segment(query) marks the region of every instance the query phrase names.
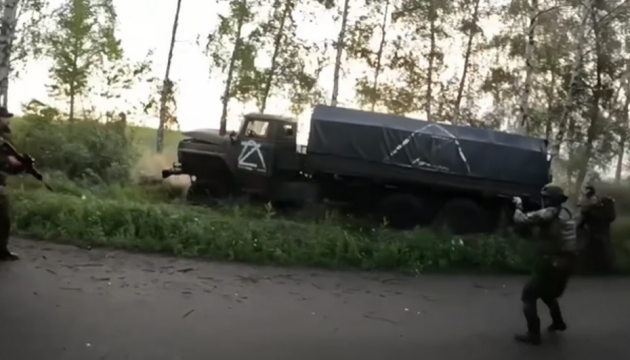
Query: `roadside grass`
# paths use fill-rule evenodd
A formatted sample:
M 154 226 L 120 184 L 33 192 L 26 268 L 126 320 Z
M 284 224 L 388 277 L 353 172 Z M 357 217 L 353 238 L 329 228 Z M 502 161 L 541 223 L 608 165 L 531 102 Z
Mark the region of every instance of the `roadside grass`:
M 349 229 L 332 220 L 315 222 L 298 222 L 267 217 L 258 218 L 222 213 L 208 209 L 172 203 L 142 202 L 117 198 L 112 200 L 90 195 L 53 194 L 40 191 L 14 190 L 13 218 L 15 235 L 87 246 L 104 246 L 136 251 L 155 252 L 187 257 L 197 257 L 262 264 L 291 265 L 342 268 L 403 270 L 409 272 L 471 270 L 521 272 L 529 269 L 528 247 L 517 239 L 506 240 L 496 237 L 483 237 L 457 238 L 439 235 L 426 231 L 394 232 L 382 229 Z

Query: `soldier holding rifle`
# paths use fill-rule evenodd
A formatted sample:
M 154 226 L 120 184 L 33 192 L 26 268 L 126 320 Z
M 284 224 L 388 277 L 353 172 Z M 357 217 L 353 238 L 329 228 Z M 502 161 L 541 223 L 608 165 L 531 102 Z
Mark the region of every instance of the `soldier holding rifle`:
M 552 184 L 548 184 L 541 189 L 542 209 L 530 212 L 523 212 L 521 198 L 514 198 L 515 210 L 513 219 L 516 225 L 531 227 L 538 227 L 540 231 L 540 250 L 533 277 L 524 286 L 521 297 L 523 309 L 527 324 L 527 333 L 516 335 L 517 341 L 533 345 L 541 344 L 541 326 L 537 308 L 537 302 L 540 298 L 549 309 L 552 320 L 552 324 L 547 329 L 552 332 L 566 330 L 567 326 L 562 315 L 558 300 L 562 296 L 571 275 L 576 251 L 576 227 L 571 212 L 563 204 L 568 200 L 562 188 Z

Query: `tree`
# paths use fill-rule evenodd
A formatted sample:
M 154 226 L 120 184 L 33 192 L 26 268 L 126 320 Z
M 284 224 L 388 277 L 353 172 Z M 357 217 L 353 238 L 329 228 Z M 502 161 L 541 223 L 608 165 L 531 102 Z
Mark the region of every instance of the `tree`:
M 226 131 L 228 110 L 230 99 L 240 94 L 241 96 L 247 93 L 246 87 L 250 84 L 244 83 L 245 89 L 237 89 L 234 80 L 235 74 L 240 74 L 241 78 L 245 78 L 254 71 L 255 47 L 246 37 L 244 27 L 254 19 L 254 8 L 257 4 L 252 0 L 229 0 L 230 15 L 219 14 L 219 25 L 208 37 L 206 47 L 206 53 L 211 59 L 211 67 L 219 69 L 226 78 L 222 98 L 222 114 L 220 120 L 220 134 L 225 135 Z M 226 41 L 232 44 L 231 51 L 227 50 Z
M 36 58 L 39 54 L 41 50 L 41 26 L 42 19 L 46 17 L 45 9 L 48 3 L 43 0 L 5 0 L 0 25 L 0 94 L 2 105 L 7 108 L 8 102 L 8 91 L 10 75 L 17 65 L 24 65 L 29 58 Z
M 177 84 L 169 79 L 167 83 L 157 78 L 153 78 L 148 81 L 153 85 L 147 101 L 143 103 L 143 111 L 145 114 L 158 117 L 163 116 L 164 120 L 163 125 L 163 129 L 172 129 L 179 128 L 179 124 L 177 116 L 177 97 L 178 89 Z
M 588 181 L 591 170 L 591 163 L 610 162 L 610 157 L 606 155 L 612 152 L 611 146 L 612 140 L 610 129 L 617 124 L 612 117 L 620 105 L 614 95 L 617 87 L 623 86 L 623 81 L 618 81 L 624 77 L 624 70 L 625 60 L 621 53 L 623 49 L 623 42 L 620 38 L 618 28 L 627 27 L 627 20 L 630 14 L 630 8 L 625 6 L 626 1 L 617 2 L 613 1 L 594 1 L 588 11 L 588 21 L 592 44 L 591 56 L 587 58 L 592 65 L 590 76 L 586 79 L 585 84 L 588 90 L 588 100 L 583 106 L 583 113 L 582 118 L 586 120 L 583 128 L 587 130 L 583 136 L 584 144 L 576 180 L 576 191 Z M 606 154 L 602 159 L 602 154 Z
M 465 1 L 464 8 L 465 9 L 472 7 L 472 14 L 470 18 L 463 21 L 461 25 L 461 31 L 467 34 L 468 37 L 464 57 L 464 61 L 462 73 L 460 78 L 454 107 L 453 122 L 455 125 L 459 124 L 459 120 L 461 113 L 461 105 L 464 95 L 464 91 L 467 84 L 466 82 L 473 52 L 473 43 L 476 35 L 482 32 L 478 24 L 481 0 L 472 0 L 471 3 Z
M 367 0 L 366 4 L 372 16 L 364 15 L 350 27 L 348 44 L 346 46 L 350 58 L 363 61 L 370 68 L 370 72 L 360 77 L 357 81 L 355 86 L 356 92 L 356 99 L 361 106 L 369 106 L 372 112 L 375 110 L 377 105 L 383 105 L 385 91 L 382 91 L 381 76 L 386 69 L 388 57 L 387 54 L 391 48 L 388 42 L 388 28 L 390 24 L 391 10 L 391 0 L 385 0 L 373 1 Z M 371 43 L 375 36 L 379 34 L 375 30 L 380 32 L 380 37 L 378 37 L 378 46 L 376 50 L 372 48 Z
M 173 83 L 170 79 L 170 72 L 178 24 L 179 16 L 181 8 L 181 0 L 177 0 L 176 10 L 172 28 L 171 38 L 170 43 L 166 69 L 161 91 L 160 101 L 159 122 L 157 133 L 157 140 L 156 149 L 158 153 L 162 153 L 164 146 L 164 130 L 167 119 L 168 113 L 167 103 L 169 98 L 173 98 L 174 94 Z
M 50 86 L 50 91 L 54 96 L 67 98 L 69 102 L 69 117 L 71 121 L 75 119 L 76 101 L 89 90 L 89 82 L 92 72 L 102 66 L 105 61 L 120 61 L 123 57 L 121 45 L 115 34 L 116 26 L 116 13 L 111 0 L 67 0 L 54 12 L 56 19 L 54 28 L 47 34 L 48 55 L 54 60 L 50 71 L 54 84 Z
M 134 97 L 134 90 L 145 90 L 137 88 L 139 84 L 141 88 L 146 84 L 153 84 L 160 79 L 151 76 L 154 68 L 153 51 L 149 50 L 144 60 L 135 62 L 125 58 L 117 59 L 113 61 L 104 61 L 100 68 L 93 75 L 97 82 L 90 86 L 90 94 L 92 97 L 96 95 L 102 100 L 106 100 L 106 112 L 111 113 L 125 113 L 125 115 L 137 115 L 140 111 L 146 114 L 146 103 L 142 103 L 139 108 L 138 103 L 138 99 Z
M 439 42 L 448 36 L 445 24 L 449 14 L 452 12 L 452 1 L 428 0 L 429 1 L 420 0 L 404 0 L 398 9 L 392 13 L 393 22 L 399 20 L 404 23 L 408 27 L 413 30 L 413 38 L 423 43 L 427 38 L 429 43 L 427 51 L 424 52 L 424 58 L 427 60 L 425 86 L 424 107 L 427 119 L 432 120 L 434 95 L 434 86 L 437 80 L 437 76 L 444 66 L 444 53 L 440 50 Z
M 339 85 L 342 62 L 343 54 L 345 47 L 345 41 L 348 24 L 348 19 L 350 7 L 350 0 L 344 0 L 343 4 L 343 8 L 341 16 L 341 23 L 339 31 L 337 41 L 333 44 L 336 50 L 336 54 L 333 72 L 333 86 L 331 98 L 331 106 L 337 106 L 338 102 Z
M 0 26 L 0 97 L 2 97 L 3 107 L 8 103 L 8 86 L 11 63 L 12 46 L 13 44 L 17 22 L 18 4 L 20 0 L 5 0 L 2 19 Z
M 250 66 L 241 68 L 235 80 L 235 97 L 244 102 L 255 101 L 259 111 L 264 113 L 267 109 L 268 100 L 276 96 L 283 96 L 292 102 L 291 108 L 292 112 L 298 112 L 306 106 L 320 100 L 322 92 L 318 85 L 318 80 L 322 65 L 322 59 L 318 58 L 315 66 L 309 66 L 308 54 L 319 52 L 319 47 L 315 44 L 307 42 L 299 38 L 297 32 L 297 22 L 295 18 L 296 9 L 301 4 L 296 0 L 281 1 L 276 0 L 270 9 L 269 16 L 252 31 L 248 37 L 248 43 L 254 51 L 246 54 L 251 57 L 249 61 Z M 270 59 L 268 66 L 255 66 L 254 60 L 265 56 Z

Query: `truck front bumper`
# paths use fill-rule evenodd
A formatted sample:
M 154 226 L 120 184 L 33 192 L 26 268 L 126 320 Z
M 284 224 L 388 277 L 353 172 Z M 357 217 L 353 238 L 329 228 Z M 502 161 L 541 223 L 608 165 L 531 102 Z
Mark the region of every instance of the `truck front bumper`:
M 181 175 L 185 174 L 182 171 L 181 164 L 178 163 L 174 163 L 172 168 L 162 170 L 162 178 L 165 179 L 171 176 L 176 175 Z

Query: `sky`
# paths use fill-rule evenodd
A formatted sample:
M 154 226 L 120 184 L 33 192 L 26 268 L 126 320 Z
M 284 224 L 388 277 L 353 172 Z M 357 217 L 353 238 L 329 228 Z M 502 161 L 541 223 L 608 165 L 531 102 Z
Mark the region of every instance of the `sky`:
M 217 5 L 214 0 L 182 0 L 178 31 L 170 77 L 177 82 L 179 90 L 177 95 L 178 107 L 177 113 L 181 129 L 188 130 L 203 128 L 218 128 L 221 111 L 220 97 L 223 91 L 223 84 L 221 80 L 210 76 L 210 61 L 203 52 L 206 37 L 216 25 L 218 11 L 226 7 Z M 126 54 L 131 60 L 142 61 L 150 49 L 154 51 L 154 74 L 163 79 L 166 64 L 172 27 L 177 0 L 114 0 L 119 19 L 118 26 L 118 34 Z M 9 95 L 9 105 L 13 112 L 20 114 L 21 105 L 32 99 L 49 100 L 45 84 L 50 82 L 48 75 L 49 63 L 42 61 L 31 63 L 21 77 L 11 81 Z M 309 22 L 306 18 L 300 23 L 298 36 L 311 40 L 336 39 L 339 29 L 331 15 L 317 17 L 317 21 Z M 340 105 L 353 106 L 352 100 L 354 81 L 342 81 L 340 85 Z M 275 98 L 268 107 L 268 112 L 288 116 L 288 104 Z M 322 74 L 322 86 L 330 92 L 332 85 L 332 67 L 328 67 Z M 448 52 L 446 62 L 455 63 L 460 62 L 462 53 L 456 44 L 455 48 Z M 150 116 L 141 116 L 132 120 L 151 127 L 157 126 L 157 118 Z M 232 121 L 238 120 L 239 114 L 256 110 L 232 105 L 230 115 Z M 146 88 L 129 95 L 131 103 L 146 100 L 147 94 Z M 53 0 L 58 4 L 60 0 Z

